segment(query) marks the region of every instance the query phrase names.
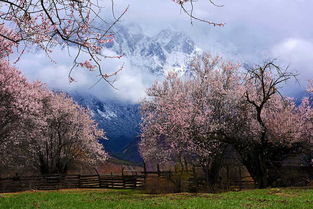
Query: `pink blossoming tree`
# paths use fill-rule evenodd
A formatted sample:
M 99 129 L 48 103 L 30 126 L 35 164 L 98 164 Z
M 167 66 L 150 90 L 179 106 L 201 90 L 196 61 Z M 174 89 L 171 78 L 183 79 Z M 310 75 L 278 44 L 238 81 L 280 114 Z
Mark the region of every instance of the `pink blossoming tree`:
M 81 107 L 72 100 L 63 94 L 55 93 L 49 90 L 41 82 L 30 82 L 15 68 L 10 65 L 6 59 L 9 52 L 11 52 L 14 43 L 4 38 L 0 38 L 0 134 L 0 149 L 1 157 L 0 163 L 2 167 L 7 166 L 12 167 L 21 166 L 34 168 L 42 173 L 63 173 L 74 164 L 86 163 L 89 165 L 95 164 L 96 162 L 106 160 L 107 155 L 99 141 L 105 137 L 103 131 L 97 128 L 96 122 L 92 119 L 87 109 Z M 12 33 L 4 27 L 0 25 L 0 31 L 8 36 L 13 37 Z
M 45 90 L 41 101 L 42 103 L 41 116 L 43 120 L 41 124 L 37 128 L 39 129 L 36 137 L 29 144 L 30 147 L 28 155 L 32 156 L 30 163 L 42 173 L 66 173 L 66 171 L 74 165 L 94 165 L 98 162 L 105 161 L 108 156 L 99 142 L 99 140 L 105 139 L 104 133 L 101 129 L 97 129 L 97 125 L 90 115 L 89 110 L 79 106 L 72 99 L 61 93 L 53 93 Z
M 224 62 L 219 58 L 214 58 L 206 54 L 195 59 L 191 66 L 193 77 L 188 79 L 179 78 L 175 76 L 170 76 L 161 84 L 155 84 L 147 91 L 150 98 L 143 102 L 142 140 L 140 146 L 140 150 L 145 160 L 168 160 L 179 161 L 181 156 L 188 156 L 188 161 L 206 162 L 210 171 L 216 176 L 218 172 L 218 156 L 222 155 L 226 145 L 232 145 L 240 155 L 242 162 L 247 168 L 257 184 L 261 188 L 272 184 L 281 173 L 272 171 L 279 170 L 282 160 L 286 158 L 287 154 L 293 152 L 303 152 L 308 143 L 312 133 L 309 128 L 311 123 L 308 116 L 312 110 L 305 100 L 301 106 L 297 108 L 292 99 L 286 98 L 280 95 L 278 89 L 283 82 L 291 78 L 293 74 L 283 71 L 277 66 L 271 63 L 248 70 L 246 75 L 238 66 L 231 63 Z M 212 176 L 211 180 L 217 179 Z M 211 171 L 215 168 L 215 172 Z
M 59 93 L 54 93 L 48 90 L 40 83 L 30 83 L 15 69 L 2 60 L 0 67 L 0 146 L 2 157 L 1 165 L 12 167 L 21 166 L 35 169 L 43 174 L 58 173 L 64 173 L 74 165 L 86 164 L 91 165 L 106 160 L 108 156 L 98 140 L 105 139 L 103 131 L 97 128 L 95 121 L 91 117 L 88 110 L 77 105 L 71 98 Z
M 38 90 L 37 92 L 38 85 L 30 83 L 22 76 L 20 72 L 13 67 L 9 65 L 7 61 L 0 59 L 0 149 L 2 154 L 7 153 L 12 146 L 19 146 L 23 137 L 30 136 L 32 133 L 32 129 L 26 132 L 25 132 L 29 127 L 29 122 L 38 117 L 39 113 L 40 105 L 40 101 L 38 97 Z M 4 156 L 2 156 L 2 160 L 7 160 Z
M 235 104 L 238 93 L 239 81 L 235 73 L 238 69 L 238 66 L 222 62 L 220 58 L 214 58 L 209 55 L 196 58 L 191 66 L 193 75 L 192 79 L 179 78 L 176 74 L 170 74 L 163 83 L 156 83 L 147 91 L 150 98 L 143 102 L 142 107 L 143 122 L 142 125 L 142 139 L 140 145 L 140 150 L 143 157 L 146 161 L 177 161 L 181 163 L 183 168 L 183 162 L 196 165 L 201 165 L 207 175 L 208 183 L 212 185 L 216 182 L 218 172 L 220 168 L 223 153 L 227 145 L 219 138 L 223 137 L 216 134 L 225 124 L 225 119 L 223 113 L 230 110 L 232 103 Z

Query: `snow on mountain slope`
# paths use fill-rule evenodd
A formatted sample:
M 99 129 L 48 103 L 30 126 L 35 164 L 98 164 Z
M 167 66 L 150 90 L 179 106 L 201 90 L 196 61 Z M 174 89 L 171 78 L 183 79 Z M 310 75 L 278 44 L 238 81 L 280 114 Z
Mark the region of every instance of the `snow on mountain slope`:
M 104 143 L 109 152 L 113 153 L 117 152 L 121 152 L 124 147 L 129 143 L 135 139 L 139 134 L 139 125 L 140 121 L 139 106 L 138 104 L 123 104 L 110 101 L 102 101 L 95 97 L 90 95 L 82 95 L 76 92 L 70 94 L 74 99 L 79 104 L 90 109 L 92 117 L 98 122 L 100 128 L 104 130 L 109 140 Z
M 188 71 L 187 64 L 195 54 L 199 52 L 194 43 L 191 39 L 182 33 L 169 30 L 164 30 L 153 36 L 147 36 L 140 32 L 140 28 L 135 29 L 124 27 L 119 27 L 114 42 L 107 44 L 107 47 L 118 54 L 125 54 L 126 59 L 130 62 L 132 66 L 143 71 L 148 71 L 160 79 L 169 71 L 173 70 L 182 75 Z M 94 119 L 99 123 L 99 127 L 104 129 L 109 140 L 103 144 L 111 154 L 125 160 L 129 160 L 137 162 L 141 161 L 138 151 L 138 143 L 140 131 L 140 113 L 138 104 L 128 104 L 101 100 L 93 96 L 76 92 L 70 94 L 78 103 L 89 108 Z
M 198 51 L 193 41 L 186 35 L 180 32 L 173 31 L 169 29 L 164 30 L 153 36 L 146 36 L 139 32 L 141 30 L 132 31 L 126 27 L 119 27 L 114 42 L 108 44 L 107 47 L 119 54 L 124 54 L 126 58 L 130 61 L 131 65 L 142 70 L 151 72 L 157 75 L 163 75 L 169 70 L 174 68 L 183 71 L 187 70 L 187 64 Z

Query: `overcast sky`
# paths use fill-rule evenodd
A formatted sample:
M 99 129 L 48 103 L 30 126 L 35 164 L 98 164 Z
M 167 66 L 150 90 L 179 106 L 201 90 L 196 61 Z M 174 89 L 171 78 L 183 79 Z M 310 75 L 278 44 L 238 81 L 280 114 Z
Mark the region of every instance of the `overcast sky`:
M 191 25 L 189 19 L 172 0 L 115 0 L 116 12 L 120 11 L 128 5 L 131 7 L 121 23 L 125 25 L 136 24 L 141 26 L 145 34 L 152 35 L 166 28 L 170 28 L 187 33 L 195 41 L 196 45 L 206 51 L 223 56 L 241 63 L 258 63 L 268 59 L 277 58 L 282 65 L 290 65 L 290 70 L 299 73 L 300 86 L 294 82 L 289 82 L 285 92 L 289 95 L 293 96 L 305 88 L 305 81 L 313 78 L 313 0 L 215 0 L 216 4 L 225 5 L 221 7 L 211 6 L 208 0 L 198 0 L 195 4 L 194 14 L 199 17 L 213 21 L 226 23 L 224 27 L 214 27 L 196 21 Z M 37 79 L 47 82 L 50 87 L 68 90 L 86 91 L 99 92 L 106 98 L 121 98 L 126 101 L 135 102 L 144 97 L 144 89 L 152 78 L 138 73 L 135 68 L 122 73 L 117 84 L 120 90 L 117 92 L 104 85 L 100 85 L 90 90 L 88 87 L 94 82 L 95 75 L 84 71 L 76 71 L 77 83 L 69 84 L 67 78 L 68 69 L 72 62 L 59 48 L 55 54 L 57 64 L 53 64 L 42 54 L 27 54 L 17 66 L 32 80 Z M 112 71 L 118 67 L 121 63 L 109 60 L 105 65 L 108 70 Z M 111 0 L 102 0 L 109 12 Z M 127 64 L 127 59 L 122 61 Z

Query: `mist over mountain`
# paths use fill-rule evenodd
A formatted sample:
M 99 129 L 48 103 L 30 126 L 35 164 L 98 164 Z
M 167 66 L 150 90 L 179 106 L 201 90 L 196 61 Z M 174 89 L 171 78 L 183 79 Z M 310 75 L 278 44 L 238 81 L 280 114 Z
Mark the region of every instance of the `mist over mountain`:
M 188 69 L 188 62 L 195 54 L 199 52 L 191 38 L 180 32 L 170 30 L 170 29 L 163 30 L 153 36 L 147 36 L 142 33 L 139 27 L 131 28 L 123 27 L 119 27 L 113 43 L 107 44 L 107 48 L 113 51 L 117 54 L 124 54 L 132 67 L 127 70 L 136 69 L 138 73 L 148 73 L 153 75 L 157 79 L 162 79 L 168 71 L 173 70 L 180 74 L 184 74 Z M 112 155 L 121 159 L 137 162 L 141 162 L 142 160 L 138 152 L 138 144 L 140 132 L 140 105 L 112 99 L 102 99 L 82 91 L 73 91 L 68 94 L 73 97 L 76 102 L 85 107 L 89 108 L 93 117 L 98 123 L 100 128 L 104 130 L 109 140 L 103 142 L 106 150 Z

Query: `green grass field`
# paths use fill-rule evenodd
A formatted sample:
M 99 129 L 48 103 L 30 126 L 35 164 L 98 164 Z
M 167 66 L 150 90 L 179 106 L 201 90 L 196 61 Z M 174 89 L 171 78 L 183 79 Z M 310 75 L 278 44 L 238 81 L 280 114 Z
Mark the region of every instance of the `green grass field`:
M 122 209 L 127 208 L 131 209 L 152 208 L 161 208 L 165 209 L 180 208 L 192 208 L 196 209 L 213 208 L 232 208 L 230 209 L 240 208 L 313 208 L 313 189 L 266 189 L 264 190 L 255 190 L 236 192 L 231 192 L 216 194 L 194 194 L 186 193 L 176 194 L 154 195 L 143 194 L 139 191 L 127 190 L 71 190 L 49 191 L 27 192 L 7 194 L 1 194 L 0 199 L 0 209 L 34 209 L 38 208 L 45 209 L 102 209 L 108 208 L 109 209 L 117 208 Z

